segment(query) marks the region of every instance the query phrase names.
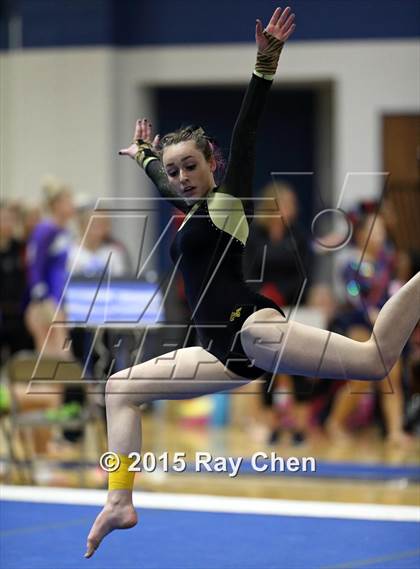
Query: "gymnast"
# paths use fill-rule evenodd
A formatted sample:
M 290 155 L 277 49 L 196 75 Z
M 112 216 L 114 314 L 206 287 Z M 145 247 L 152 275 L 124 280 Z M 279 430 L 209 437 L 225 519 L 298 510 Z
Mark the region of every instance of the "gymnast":
M 183 399 L 237 388 L 269 372 L 303 375 L 334 379 L 380 380 L 391 370 L 420 317 L 420 272 L 407 282 L 381 309 L 369 341 L 362 342 L 286 319 L 280 307 L 270 300 L 249 290 L 244 280 L 241 265 L 252 216 L 252 184 L 257 125 L 276 71 L 281 49 L 295 29 L 294 16 L 288 8 L 276 8 L 265 30 L 260 20 L 256 22 L 257 59 L 256 64 L 233 131 L 226 173 L 222 183 L 216 187 L 215 174 L 217 166 L 214 146 L 201 128 L 183 128 L 161 139 L 153 138 L 151 124 L 147 119 L 137 120 L 133 144 L 119 152 L 134 159 L 152 180 L 162 196 L 187 214 L 171 247 L 171 256 L 183 275 L 187 298 L 202 346 L 182 348 L 112 375 L 107 382 L 106 397 L 109 451 L 118 454 L 120 467 L 109 475 L 109 490 L 106 504 L 96 519 L 88 536 L 85 557 L 91 557 L 103 538 L 113 530 L 133 527 L 138 521 L 132 501 L 134 473 L 129 471 L 131 461 L 127 455 L 141 450 L 141 429 L 140 404 L 159 399 Z

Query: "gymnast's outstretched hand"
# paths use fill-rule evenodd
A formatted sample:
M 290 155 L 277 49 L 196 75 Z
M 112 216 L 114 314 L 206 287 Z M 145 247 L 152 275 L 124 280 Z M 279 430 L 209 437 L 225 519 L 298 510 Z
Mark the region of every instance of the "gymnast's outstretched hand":
M 261 21 L 257 18 L 256 25 L 256 29 L 255 34 L 258 51 L 262 53 L 269 47 L 269 40 L 267 37 L 267 33 L 283 43 L 292 35 L 296 27 L 294 23 L 295 16 L 291 11 L 291 7 L 286 7 L 283 11 L 279 6 L 274 12 L 266 28 L 264 30 Z
M 136 141 L 141 140 L 149 144 L 153 150 L 157 150 L 160 138 L 158 134 L 153 137 L 152 130 L 152 123 L 148 119 L 144 118 L 136 120 L 135 130 L 133 139 L 133 143 L 128 147 L 120 150 L 118 154 L 129 156 L 134 159 L 139 149 Z

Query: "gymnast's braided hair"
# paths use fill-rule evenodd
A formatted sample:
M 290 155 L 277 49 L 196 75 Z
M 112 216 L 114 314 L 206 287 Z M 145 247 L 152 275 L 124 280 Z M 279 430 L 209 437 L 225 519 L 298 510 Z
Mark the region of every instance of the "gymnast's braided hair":
M 203 128 L 195 125 L 188 125 L 190 126 L 182 127 L 173 132 L 169 133 L 162 137 L 159 144 L 159 149 L 161 157 L 165 148 L 174 144 L 191 140 L 195 142 L 197 149 L 201 151 L 207 162 L 214 158 L 217 166 L 215 174 L 216 183 L 220 183 L 224 173 L 225 163 L 222 153 L 215 139 L 207 134 L 205 132 Z

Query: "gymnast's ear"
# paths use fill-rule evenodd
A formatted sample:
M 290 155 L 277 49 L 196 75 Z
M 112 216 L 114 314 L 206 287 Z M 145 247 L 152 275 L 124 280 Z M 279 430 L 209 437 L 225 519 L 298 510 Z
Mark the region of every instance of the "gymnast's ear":
M 217 163 L 216 159 L 214 155 L 213 154 L 210 158 L 209 162 L 211 171 L 213 174 L 217 169 Z

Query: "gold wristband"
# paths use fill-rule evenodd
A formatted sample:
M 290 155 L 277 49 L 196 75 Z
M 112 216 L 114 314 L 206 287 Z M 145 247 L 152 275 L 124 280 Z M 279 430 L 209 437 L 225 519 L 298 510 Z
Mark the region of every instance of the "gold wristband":
M 159 158 L 155 153 L 151 144 L 141 139 L 133 140 L 133 141 L 137 146 L 138 149 L 135 158 L 136 162 L 144 169 L 150 161 L 157 159 Z
M 256 71 L 264 76 L 274 75 L 276 71 L 280 54 L 284 44 L 281 40 L 279 40 L 264 30 L 263 34 L 267 38 L 268 44 L 265 50 L 257 52 Z
M 275 75 L 273 74 L 265 74 L 261 73 L 256 70 L 253 71 L 254 75 L 255 75 L 263 79 L 271 81 L 274 79 Z

